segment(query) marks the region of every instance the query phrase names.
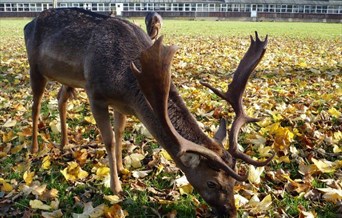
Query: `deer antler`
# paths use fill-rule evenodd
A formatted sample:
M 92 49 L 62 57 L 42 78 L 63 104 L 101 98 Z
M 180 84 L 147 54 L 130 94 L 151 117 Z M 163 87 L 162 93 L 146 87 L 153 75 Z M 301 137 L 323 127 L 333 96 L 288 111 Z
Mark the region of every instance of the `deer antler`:
M 142 53 L 140 59 L 142 71 L 138 70 L 133 61 L 131 64 L 131 68 L 138 81 L 141 89 L 145 97 L 149 103 L 155 114 L 162 124 L 161 128 L 163 128 L 172 139 L 173 143 L 179 146 L 178 152 L 175 158 L 180 158 L 186 153 L 194 153 L 203 156 L 237 180 L 242 181 L 246 180 L 247 176 L 245 175 L 242 176 L 238 174 L 225 163 L 220 156 L 213 151 L 204 147 L 205 146 L 198 145 L 182 137 L 174 128 L 169 118 L 167 110 L 167 105 L 171 82 L 171 73 L 170 69 L 172 58 L 177 49 L 177 46 L 163 46 L 162 43 L 163 37 L 160 37 L 154 44 L 154 45 Z
M 238 141 L 238 136 L 240 129 L 243 125 L 247 123 L 260 121 L 260 119 L 254 118 L 247 116 L 244 110 L 243 105 L 243 99 L 242 97 L 246 87 L 247 82 L 251 74 L 254 70 L 261 60 L 266 50 L 268 39 L 267 35 L 264 41 L 260 40 L 256 31 L 255 33 L 256 37 L 255 41 L 250 35 L 251 41 L 250 47 L 240 62 L 234 74 L 232 82 L 229 84 L 227 92 L 224 93 L 208 84 L 201 81 L 202 84 L 210 89 L 216 94 L 231 104 L 233 108 L 236 115 L 231 130 L 229 134 L 229 148 L 228 152 L 235 158 L 239 158 L 250 164 L 257 166 L 264 166 L 268 164 L 273 158 L 275 154 L 274 154 L 265 161 L 260 162 L 253 159 L 247 155 L 239 151 L 237 147 Z

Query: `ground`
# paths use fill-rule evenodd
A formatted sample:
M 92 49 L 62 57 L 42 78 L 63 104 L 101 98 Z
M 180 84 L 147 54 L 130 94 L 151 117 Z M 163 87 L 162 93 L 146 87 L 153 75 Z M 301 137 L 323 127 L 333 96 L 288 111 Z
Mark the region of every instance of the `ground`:
M 240 217 L 279 217 L 285 215 L 289 217 L 340 217 L 342 213 L 341 201 L 342 197 L 341 147 L 342 133 L 342 89 L 342 58 L 341 24 L 295 23 L 255 23 L 245 22 L 165 20 L 162 32 L 165 44 L 174 44 L 180 47 L 173 61 L 173 79 L 188 107 L 208 135 L 213 135 L 222 116 L 230 123 L 234 114 L 228 105 L 198 82 L 202 80 L 225 90 L 233 72 L 249 45 L 249 35 L 258 31 L 262 38 L 269 34 L 269 45 L 266 53 L 247 86 L 245 97 L 245 106 L 250 116 L 265 118 L 260 123 L 243 127 L 240 137 L 240 149 L 257 158 L 265 157 L 272 149 L 277 155 L 267 167 L 255 168 L 239 162 L 239 167 L 246 166 L 250 175 L 246 182 L 236 184 L 234 193 Z M 64 153 L 58 149 L 60 134 L 56 97 L 59 85 L 53 82 L 48 85 L 42 105 L 39 139 L 42 151 L 33 155 L 28 152 L 31 141 L 31 110 L 32 98 L 29 82 L 28 66 L 23 39 L 23 27 L 30 19 L 0 19 L 0 26 L 0 144 L 0 216 L 23 217 L 97 217 L 101 216 L 112 217 L 207 217 L 210 213 L 207 205 L 184 179 L 168 155 L 146 131 L 135 118 L 130 118 L 125 132 L 124 153 L 126 172 L 120 177 L 127 197 L 120 199 L 111 193 L 107 183 L 108 171 L 106 154 L 88 104 L 85 92 L 77 90 L 77 97 L 69 103 L 68 110 L 69 139 L 71 144 Z M 135 22 L 143 26 L 142 19 Z

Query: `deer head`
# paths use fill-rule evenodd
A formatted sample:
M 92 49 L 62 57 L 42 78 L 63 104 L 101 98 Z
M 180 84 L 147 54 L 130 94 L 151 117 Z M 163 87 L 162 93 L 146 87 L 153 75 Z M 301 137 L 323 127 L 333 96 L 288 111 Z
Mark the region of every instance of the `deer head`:
M 156 12 L 150 12 L 146 15 L 145 19 L 145 23 L 147 32 L 151 39 L 153 40 L 157 38 L 162 27 L 162 17 Z
M 137 69 L 134 63 L 131 64 L 131 69 L 138 81 L 140 88 L 153 112 L 155 117 L 161 124 L 160 128 L 164 131 L 165 135 L 168 139 L 168 144 L 163 146 L 168 151 L 175 161 L 178 167 L 180 167 L 187 177 L 189 181 L 209 205 L 216 209 L 220 215 L 229 215 L 229 217 L 236 217 L 236 212 L 233 189 L 236 181 L 245 181 L 247 178 L 247 174 L 241 175 L 235 171 L 235 163 L 237 158 L 241 159 L 250 164 L 257 166 L 263 166 L 269 163 L 272 159 L 273 155 L 266 160 L 261 162 L 253 160 L 252 158 L 237 150 L 237 141 L 240 128 L 246 123 L 258 121 L 258 119 L 248 117 L 243 109 L 242 98 L 248 78 L 263 56 L 267 45 L 267 36 L 265 41 L 260 41 L 256 33 L 256 41 L 251 36 L 251 44 L 247 52 L 241 61 L 234 75 L 233 80 L 229 86 L 228 91 L 224 93 L 220 91 L 208 84 L 202 83 L 231 104 L 236 114 L 232 127 L 229 134 L 229 149 L 227 152 L 221 144 L 226 135 L 226 122 L 222 118 L 219 129 L 212 140 L 206 144 L 197 144 L 182 137 L 175 129 L 168 116 L 168 100 L 171 83 L 171 73 L 170 69 L 173 56 L 177 50 L 177 46 L 164 46 L 162 43 L 163 37 L 159 38 L 152 47 L 143 52 L 140 57 L 141 70 Z

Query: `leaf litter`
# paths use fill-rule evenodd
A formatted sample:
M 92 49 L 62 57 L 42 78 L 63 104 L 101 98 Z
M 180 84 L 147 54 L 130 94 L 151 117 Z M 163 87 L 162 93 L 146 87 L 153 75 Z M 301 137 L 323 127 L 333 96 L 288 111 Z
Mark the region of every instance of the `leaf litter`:
M 271 150 L 277 153 L 274 161 L 266 167 L 258 168 L 249 166 L 248 181 L 236 184 L 234 193 L 238 210 L 243 217 L 267 216 L 272 217 L 288 216 L 307 217 L 340 216 L 342 212 L 342 164 L 341 159 L 342 145 L 342 91 L 341 60 L 342 46 L 339 38 L 323 39 L 276 37 L 270 37 L 268 50 L 249 83 L 245 95 L 245 106 L 249 115 L 265 118 L 260 123 L 243 127 L 239 143 L 246 154 L 265 159 Z M 135 216 L 126 210 L 129 200 L 108 193 L 109 170 L 104 149 L 84 92 L 79 89 L 77 97 L 68 103 L 68 122 L 70 146 L 66 151 L 59 151 L 60 131 L 58 113 L 55 101 L 59 85 L 50 82 L 45 93 L 39 128 L 41 153 L 28 155 L 31 131 L 31 106 L 32 100 L 29 82 L 28 67 L 22 34 L 5 40 L 1 45 L 0 104 L 1 109 L 0 120 L 0 216 L 21 216 L 33 214 L 45 217 L 120 217 Z M 225 90 L 232 74 L 248 45 L 248 37 L 226 37 L 173 35 L 165 38 L 167 44 L 176 44 L 180 47 L 173 62 L 173 79 L 187 105 L 207 134 L 212 136 L 218 125 L 219 118 L 226 117 L 231 122 L 233 111 L 210 91 L 200 85 L 198 81 L 203 80 Z M 139 193 L 146 193 L 149 202 L 154 202 L 157 207 L 145 206 L 140 209 L 152 216 L 184 217 L 176 205 L 190 197 L 193 217 L 210 217 L 209 208 L 192 188 L 165 150 L 161 149 L 134 117 L 130 118 L 127 125 L 124 145 L 124 161 L 126 169 L 122 172 L 121 180 L 126 191 L 136 200 Z M 67 199 L 61 191 L 63 189 L 72 194 L 73 198 Z M 163 184 L 157 187 L 154 179 Z M 70 211 L 68 204 L 74 205 Z

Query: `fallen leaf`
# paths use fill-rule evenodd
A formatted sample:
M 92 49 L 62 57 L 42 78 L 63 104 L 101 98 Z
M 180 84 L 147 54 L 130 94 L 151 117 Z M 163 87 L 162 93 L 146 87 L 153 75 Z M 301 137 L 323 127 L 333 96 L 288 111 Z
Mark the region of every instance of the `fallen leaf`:
M 56 210 L 52 212 L 43 212 L 41 213 L 42 217 L 47 218 L 58 218 L 63 217 L 63 214 L 61 209 L 57 210 Z
M 32 183 L 33 179 L 33 178 L 35 174 L 34 172 L 26 171 L 25 172 L 23 176 L 23 178 L 26 184 L 29 185 Z
M 341 189 L 325 188 L 318 188 L 319 191 L 324 192 L 323 197 L 325 200 L 330 202 L 337 203 L 337 202 L 342 200 L 342 191 Z
M 252 183 L 259 184 L 261 181 L 260 177 L 264 170 L 264 167 L 254 167 L 253 165 L 249 165 L 249 167 L 248 180 Z
M 47 210 L 51 210 L 51 206 L 48 205 L 43 203 L 42 201 L 38 200 L 30 200 L 29 204 L 32 209 L 36 209 Z
M 69 162 L 68 165 L 70 165 L 62 170 L 61 171 L 61 172 L 65 178 L 65 179 L 70 181 L 75 182 L 75 181 L 80 179 L 81 180 L 85 178 L 89 175 L 88 172 L 85 171 L 81 169 L 81 167 L 77 164 L 79 163 L 73 162 Z
M 118 195 L 104 195 L 104 199 L 110 202 L 110 204 L 116 204 L 122 201 Z
M 51 157 L 49 156 L 45 156 L 42 161 L 42 165 L 41 168 L 46 170 L 50 168 L 51 164 Z
M 14 127 L 16 125 L 17 121 L 15 120 L 10 119 L 6 121 L 3 125 L 3 127 L 7 128 L 12 127 Z

